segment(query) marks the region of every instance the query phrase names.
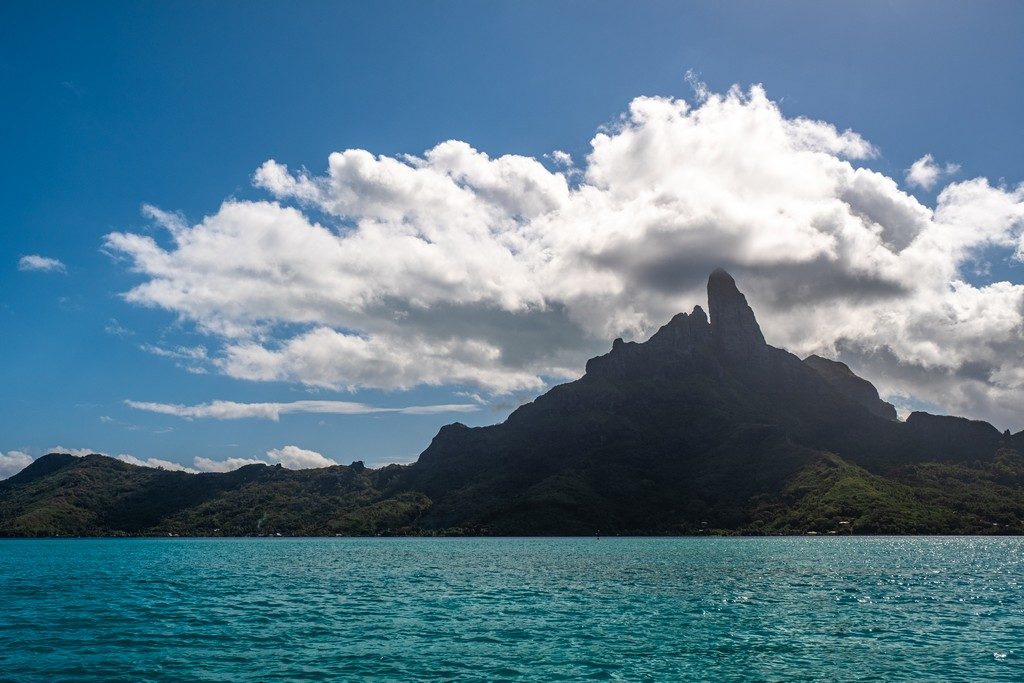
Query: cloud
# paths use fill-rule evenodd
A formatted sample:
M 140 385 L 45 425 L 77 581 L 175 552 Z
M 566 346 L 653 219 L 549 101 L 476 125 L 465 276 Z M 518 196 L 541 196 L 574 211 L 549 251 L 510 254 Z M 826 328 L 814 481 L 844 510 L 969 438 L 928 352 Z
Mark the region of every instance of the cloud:
M 195 457 L 194 462 L 197 469 L 202 472 L 207 472 L 222 473 L 232 471 L 248 465 L 258 464 L 259 465 L 265 465 L 270 463 L 263 460 L 242 458 L 229 458 L 222 460 L 215 460 L 203 457 Z
M 123 326 L 116 318 L 109 318 L 104 327 L 104 333 L 114 336 L 123 337 L 134 335 L 134 331 Z
M 34 459 L 29 455 L 21 451 L 13 450 L 5 453 L 0 451 L 0 480 L 6 479 L 17 474 L 30 464 Z
M 570 154 L 562 150 L 556 150 L 543 156 L 548 159 L 559 168 L 561 168 L 568 179 L 575 179 L 582 176 L 582 171 L 576 165 L 574 160 Z
M 77 83 L 72 81 L 65 80 L 61 82 L 61 86 L 71 92 L 75 95 L 80 98 L 85 94 L 84 88 Z
M 172 349 L 167 349 L 148 344 L 142 344 L 139 349 L 161 357 L 183 360 L 198 361 L 203 361 L 207 359 L 207 350 L 202 346 L 178 346 Z
M 258 418 L 277 421 L 282 414 L 299 413 L 336 414 L 357 415 L 383 413 L 418 414 L 435 414 L 457 412 L 461 413 L 479 410 L 480 406 L 476 404 L 447 404 L 390 408 L 370 406 L 362 403 L 325 400 L 307 400 L 279 403 L 243 403 L 219 400 L 197 405 L 185 405 L 135 401 L 129 400 L 125 404 L 135 409 L 186 418 L 209 418 L 223 420 L 229 419 Z
M 907 172 L 905 177 L 908 184 L 929 191 L 934 187 L 941 177 L 954 174 L 960 170 L 960 166 L 952 163 L 941 165 L 935 164 L 932 154 L 926 154 L 911 165 Z
M 179 346 L 169 349 L 150 344 L 143 344 L 138 347 L 143 351 L 160 357 L 174 360 L 176 366 L 192 374 L 208 374 L 208 369 L 203 365 L 209 361 L 206 348 L 202 346 Z
M 948 411 L 1019 426 L 1024 390 L 1024 284 L 966 282 L 978 254 L 994 249 L 1023 258 L 1024 187 L 995 186 L 982 178 L 949 183 L 929 207 L 901 189 L 897 180 L 862 166 L 880 151 L 855 132 L 812 119 L 787 117 L 759 86 L 720 94 L 702 90 L 695 104 L 666 97 L 637 97 L 618 122 L 597 132 L 573 182 L 528 156 L 490 156 L 461 141 L 447 140 L 418 156 L 389 157 L 354 148 L 331 154 L 324 175 L 295 171 L 272 159 L 255 171 L 254 183 L 271 195 L 268 201 L 228 200 L 195 225 L 174 214 L 151 214 L 166 230 L 167 241 L 127 231 L 106 235 L 105 249 L 124 257 L 142 280 L 124 296 L 131 303 L 168 310 L 209 338 L 210 368 L 231 377 L 348 390 L 449 384 L 504 396 L 536 391 L 553 381 L 580 375 L 587 357 L 604 351 L 612 338 L 643 339 L 675 314 L 704 301 L 704 280 L 719 265 L 731 270 L 757 311 L 770 342 L 802 354 L 814 352 L 843 358 L 887 393 L 941 406 Z M 939 182 L 918 171 L 913 182 Z
M 115 425 L 129 431 L 141 431 L 147 428 L 143 427 L 143 426 L 125 422 L 116 419 L 108 415 L 101 415 L 98 419 L 99 422 L 109 425 Z
M 239 379 L 291 381 L 322 388 L 354 390 L 364 386 L 406 390 L 419 384 L 471 383 L 484 385 L 499 392 L 521 388 L 540 388 L 543 382 L 533 373 L 501 366 L 497 361 L 502 351 L 487 341 L 455 338 L 437 339 L 382 335 L 370 338 L 342 332 L 326 327 L 317 327 L 269 348 L 255 342 L 241 342 L 229 345 L 218 365 L 228 375 Z
M 66 273 L 66 267 L 64 263 L 56 258 L 46 257 L 39 255 L 24 255 L 19 258 L 18 267 L 20 271 L 56 272 L 59 273 Z
M 274 462 L 278 462 L 284 467 L 291 469 L 304 469 L 333 466 L 339 464 L 317 452 L 300 448 L 290 444 L 279 449 L 273 449 L 267 452 L 267 456 Z
M 164 211 L 158 207 L 148 204 L 143 204 L 141 208 L 143 215 L 152 219 L 158 224 L 173 233 L 177 233 L 182 232 L 188 228 L 187 222 L 181 214 Z
M 75 456 L 76 457 L 84 457 L 88 455 L 96 454 L 107 455 L 101 451 L 87 448 L 69 448 L 57 445 L 45 450 L 46 454 L 55 453 L 61 453 Z
M 170 471 L 177 471 L 194 473 L 198 470 L 171 461 L 155 458 L 151 458 L 141 459 L 128 454 L 121 454 L 113 457 L 127 463 L 139 466 L 162 469 Z
M 286 468 L 296 470 L 326 467 L 338 465 L 339 463 L 315 451 L 300 448 L 292 444 L 278 449 L 272 449 L 267 452 L 265 459 L 249 458 L 229 458 L 222 460 L 215 460 L 197 456 L 194 461 L 195 466 L 199 471 L 208 472 L 228 472 L 247 465 L 260 464 L 268 465 L 279 464 Z

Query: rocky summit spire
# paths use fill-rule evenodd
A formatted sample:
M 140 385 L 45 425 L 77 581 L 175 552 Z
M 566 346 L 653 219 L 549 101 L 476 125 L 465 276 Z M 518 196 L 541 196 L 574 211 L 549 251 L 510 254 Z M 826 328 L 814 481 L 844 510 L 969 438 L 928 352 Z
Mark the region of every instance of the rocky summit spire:
M 766 347 L 765 340 L 752 310 L 748 304 L 745 297 L 738 289 L 732 276 L 723 269 L 719 268 L 711 273 L 707 286 L 712 337 L 717 346 L 730 353 L 759 357 L 764 354 Z

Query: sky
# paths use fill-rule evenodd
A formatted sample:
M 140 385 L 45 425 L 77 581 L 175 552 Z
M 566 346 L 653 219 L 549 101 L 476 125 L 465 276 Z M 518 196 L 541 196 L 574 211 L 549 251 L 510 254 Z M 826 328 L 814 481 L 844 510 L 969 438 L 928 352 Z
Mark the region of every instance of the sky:
M 1023 6 L 1017 2 L 718 3 L 514 2 L 240 3 L 3 3 L 0 7 L 0 140 L 6 161 L 0 200 L 0 479 L 49 451 L 100 452 L 171 468 L 226 470 L 252 460 L 304 467 L 361 460 L 370 465 L 412 461 L 444 423 L 493 424 L 553 384 L 573 379 L 618 336 L 642 341 L 676 312 L 704 303 L 703 283 L 713 267 L 727 266 L 754 306 L 769 342 L 802 355 L 814 352 L 845 361 L 901 409 L 967 415 L 1016 431 L 1024 428 L 1024 157 Z

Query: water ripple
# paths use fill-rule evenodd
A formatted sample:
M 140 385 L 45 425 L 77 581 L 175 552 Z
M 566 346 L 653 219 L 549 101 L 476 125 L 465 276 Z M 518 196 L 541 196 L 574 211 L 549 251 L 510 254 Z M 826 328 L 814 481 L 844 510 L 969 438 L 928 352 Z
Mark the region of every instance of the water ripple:
M 894 680 L 1024 680 L 1024 540 L 1013 538 L 790 538 L 768 539 L 448 539 L 52 540 L 0 542 L 0 679 L 17 681 L 478 680 Z

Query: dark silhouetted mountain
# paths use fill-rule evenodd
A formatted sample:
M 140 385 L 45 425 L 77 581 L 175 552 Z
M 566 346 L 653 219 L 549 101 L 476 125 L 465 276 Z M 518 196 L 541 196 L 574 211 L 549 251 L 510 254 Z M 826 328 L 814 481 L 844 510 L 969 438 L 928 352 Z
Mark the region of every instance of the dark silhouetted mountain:
M 277 467 L 251 466 L 226 474 L 185 474 L 137 467 L 97 455 L 71 461 L 48 456 L 0 486 L 0 533 L 18 535 L 77 534 L 526 534 L 853 533 L 1024 533 L 1024 434 L 1002 434 L 986 423 L 916 412 L 902 423 L 869 382 L 855 375 L 846 365 L 814 356 L 804 360 L 767 344 L 750 306 L 729 273 L 717 269 L 707 282 L 710 320 L 701 307 L 676 316 L 644 343 L 615 341 L 610 352 L 589 361 L 583 378 L 554 388 L 513 412 L 503 424 L 474 428 L 457 423 L 442 428 L 415 464 L 374 470 L 358 465 L 294 472 Z
M 731 275 L 720 268 L 711 273 L 707 286 L 708 301 L 711 318 L 711 329 L 716 349 L 733 360 L 756 359 L 760 361 L 766 356 L 767 345 L 753 312 Z
M 926 498 L 918 499 L 896 479 L 932 461 L 984 468 L 994 461 L 1000 442 L 996 431 L 959 418 L 915 417 L 907 424 L 895 422 L 874 388 L 843 365 L 843 377 L 824 377 L 820 369 L 766 343 L 752 311 L 727 272 L 715 271 L 707 284 L 711 323 L 700 307 L 674 318 L 643 344 L 616 341 L 610 353 L 589 361 L 583 378 L 556 388 L 516 411 L 501 425 L 471 429 L 459 424 L 443 428 L 417 462 L 396 478 L 395 487 L 423 491 L 434 502 L 421 523 L 440 529 L 456 526 L 497 533 L 692 532 L 705 528 L 791 530 L 757 514 L 760 506 L 777 511 L 790 485 L 809 470 L 823 472 L 816 485 L 824 486 L 841 472 L 843 489 L 856 479 L 858 499 L 845 502 L 840 515 L 860 519 L 859 529 L 881 531 L 953 529 L 948 519 L 967 510 L 938 512 Z M 1020 490 L 999 490 L 1012 514 L 1019 526 L 1022 498 Z M 956 529 L 983 530 L 980 515 L 969 525 L 957 523 Z M 900 505 L 880 505 L 900 491 Z M 875 519 L 884 509 L 892 513 L 885 520 Z
M 897 420 L 897 411 L 893 405 L 882 400 L 873 384 L 854 374 L 846 364 L 837 361 L 833 361 L 816 355 L 810 355 L 803 361 L 817 372 L 830 384 L 841 393 L 863 406 L 870 412 L 886 419 Z

